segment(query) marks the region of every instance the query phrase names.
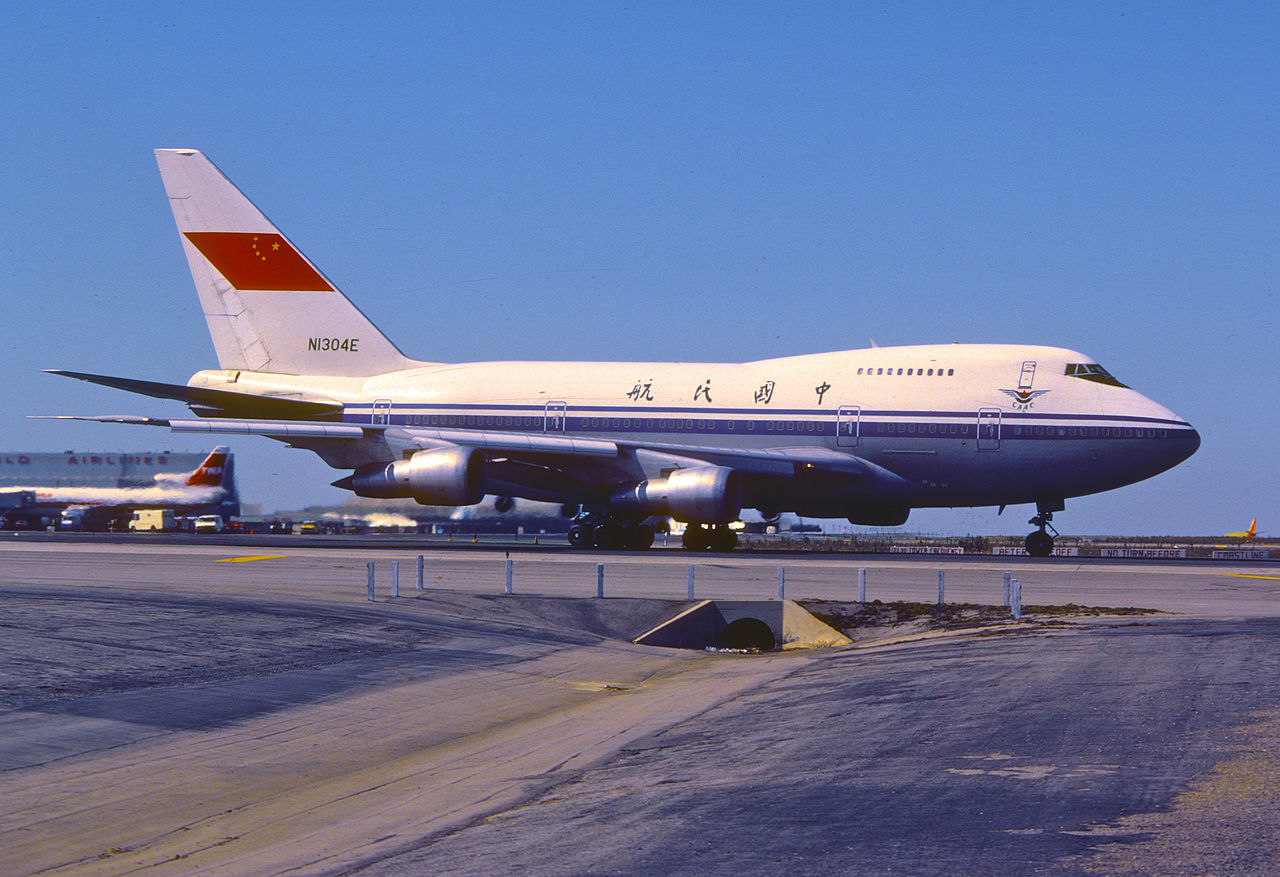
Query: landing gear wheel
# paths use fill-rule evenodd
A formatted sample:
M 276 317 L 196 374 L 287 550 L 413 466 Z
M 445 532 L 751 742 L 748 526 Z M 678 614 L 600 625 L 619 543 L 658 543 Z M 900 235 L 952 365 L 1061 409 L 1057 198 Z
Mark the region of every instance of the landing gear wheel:
M 647 525 L 642 524 L 626 528 L 624 535 L 624 548 L 638 550 L 648 549 L 654 543 L 654 529 Z
M 709 531 L 703 526 L 699 524 L 689 524 L 686 528 L 682 537 L 682 544 L 685 549 L 697 551 L 704 550 L 708 547 L 710 535 Z
M 595 547 L 607 550 L 622 548 L 624 532 L 622 528 L 612 522 L 606 521 L 595 526 L 593 536 Z
M 708 546 L 711 550 L 719 552 L 725 552 L 732 551 L 736 546 L 738 541 L 736 532 L 725 526 L 715 528 L 708 533 Z
M 1053 551 L 1054 537 L 1058 534 L 1051 523 L 1054 510 L 1061 510 L 1061 503 L 1057 504 L 1056 508 L 1050 508 L 1048 503 L 1039 503 L 1036 515 L 1029 519 L 1028 523 L 1038 527 L 1038 531 L 1032 533 L 1027 536 L 1024 544 L 1029 555 L 1036 557 L 1049 557 Z
M 1054 543 L 1053 537 L 1045 531 L 1041 530 L 1030 533 L 1025 540 L 1025 547 L 1029 555 L 1036 557 L 1047 557 L 1052 554 Z
M 589 525 L 575 523 L 568 528 L 567 539 L 570 546 L 576 548 L 586 548 L 591 546 L 593 542 L 592 535 L 593 528 Z

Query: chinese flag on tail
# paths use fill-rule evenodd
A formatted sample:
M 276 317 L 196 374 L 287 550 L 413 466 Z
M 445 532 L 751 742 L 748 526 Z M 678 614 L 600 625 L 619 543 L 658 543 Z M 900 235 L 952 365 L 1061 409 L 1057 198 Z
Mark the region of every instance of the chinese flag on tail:
M 332 291 L 333 287 L 279 234 L 239 232 L 186 232 L 185 236 L 216 269 L 238 290 L 291 291 Z

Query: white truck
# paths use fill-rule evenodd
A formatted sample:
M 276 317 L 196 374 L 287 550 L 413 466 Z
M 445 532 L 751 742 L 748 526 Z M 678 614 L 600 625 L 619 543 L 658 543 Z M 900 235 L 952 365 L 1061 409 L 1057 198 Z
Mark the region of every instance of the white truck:
M 128 525 L 129 530 L 133 532 L 143 532 L 172 531 L 176 529 L 176 518 L 173 509 L 141 509 L 134 511 Z
M 206 533 L 221 533 L 224 529 L 224 522 L 221 516 L 217 515 L 201 515 L 195 518 L 194 525 L 194 530 L 197 534 Z

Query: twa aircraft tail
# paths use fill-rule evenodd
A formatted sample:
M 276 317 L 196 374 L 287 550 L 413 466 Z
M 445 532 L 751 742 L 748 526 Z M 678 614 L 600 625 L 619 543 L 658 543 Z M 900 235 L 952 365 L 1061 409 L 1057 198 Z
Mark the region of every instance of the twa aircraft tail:
M 200 151 L 190 149 L 157 149 L 156 158 L 220 364 L 221 369 L 324 376 L 369 376 L 410 367 L 417 364 L 405 357 Z
M 189 486 L 216 487 L 224 487 L 230 491 L 233 486 L 232 461 L 228 446 L 217 446 L 209 455 L 185 480 L 185 484 Z
M 202 488 L 201 495 L 214 495 L 219 491 L 229 495 L 236 494 L 233 467 L 234 459 L 228 446 L 221 445 L 214 448 L 197 468 L 188 473 L 159 473 L 154 476 L 158 485 L 171 489 L 187 487 L 192 488 Z

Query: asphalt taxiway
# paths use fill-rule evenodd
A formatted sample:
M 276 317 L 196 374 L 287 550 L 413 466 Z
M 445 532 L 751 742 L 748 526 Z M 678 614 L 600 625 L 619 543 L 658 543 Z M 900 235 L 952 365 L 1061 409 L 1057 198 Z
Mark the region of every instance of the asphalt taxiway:
M 697 596 L 773 598 L 782 564 L 787 597 L 854 600 L 857 569 L 867 568 L 869 599 L 936 600 L 938 568 L 945 571 L 948 601 L 997 603 L 1005 569 L 1023 581 L 1025 603 L 1142 606 L 1158 615 L 1080 617 L 1076 621 L 865 642 L 854 648 L 752 657 L 634 647 L 628 639 L 684 604 L 690 557 L 512 553 L 514 596 L 503 596 L 506 556 L 485 552 L 40 543 L 15 539 L 0 544 L 0 871 L 9 874 L 380 874 L 831 873 L 1257 873 L 1280 857 L 1280 831 L 1270 817 L 1280 799 L 1280 578 L 1273 567 L 1238 564 L 1092 564 L 1075 561 L 797 558 L 718 556 L 694 559 Z M 366 601 L 367 562 L 374 561 L 378 602 Z M 606 564 L 606 600 L 594 600 L 598 562 Z M 390 561 L 399 562 L 401 597 L 390 599 Z M 423 554 L 425 591 L 415 589 L 417 555 Z

